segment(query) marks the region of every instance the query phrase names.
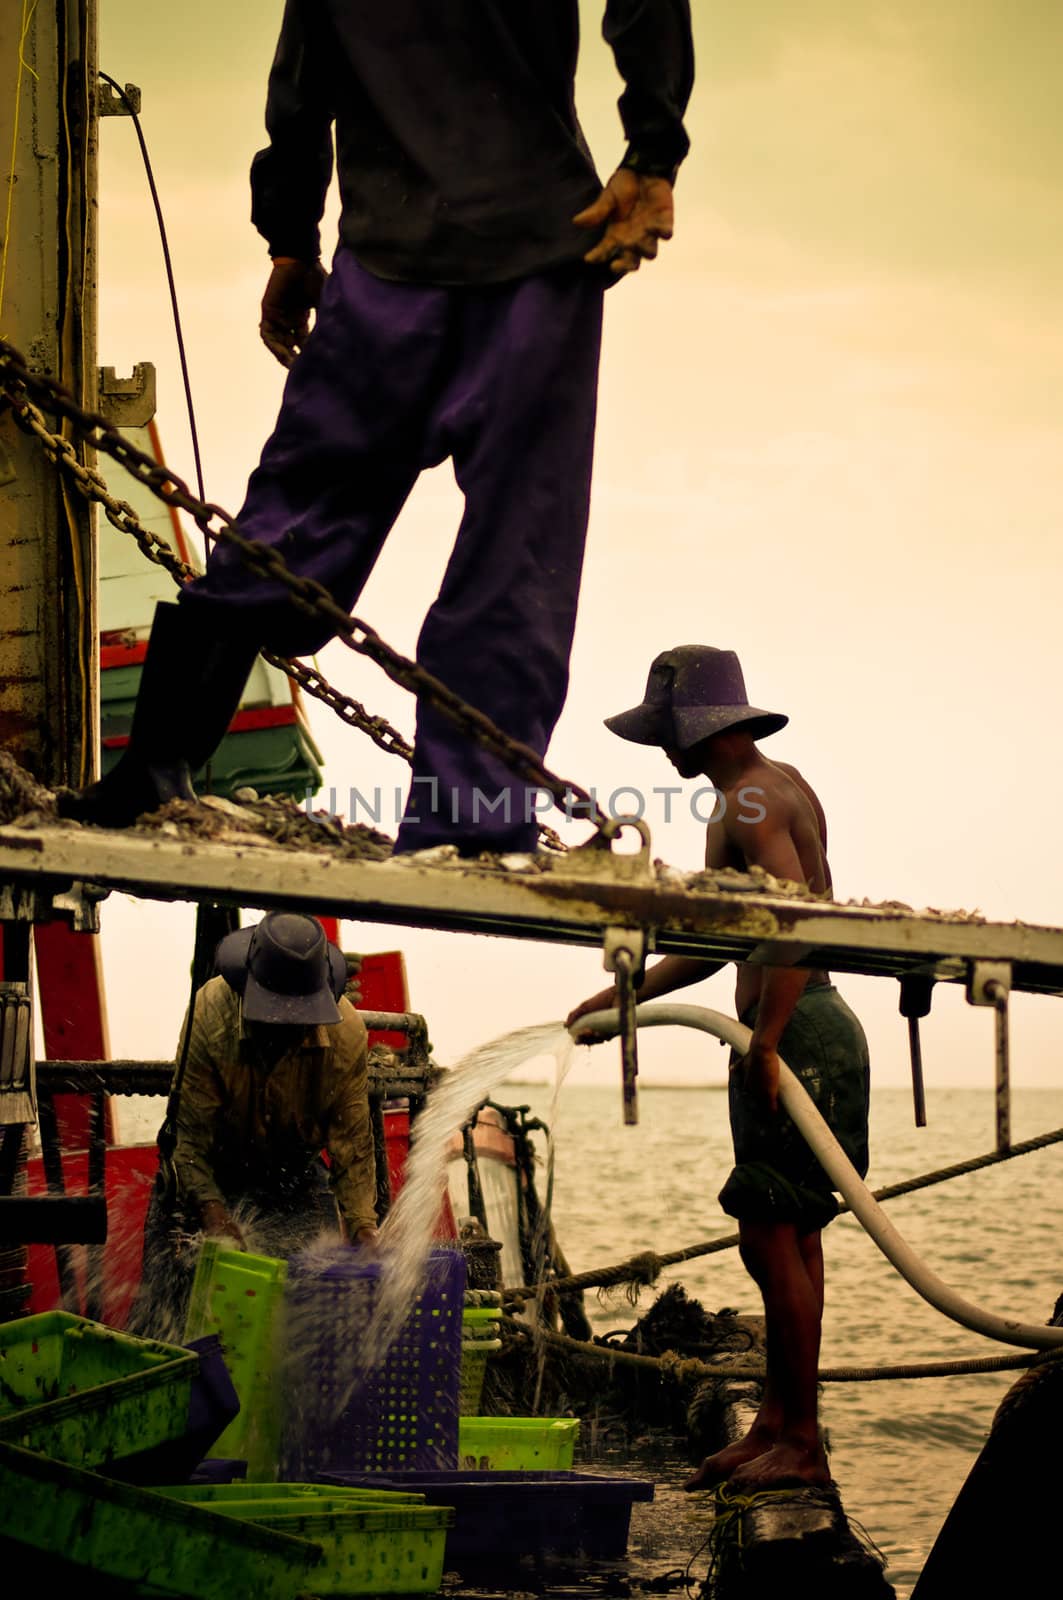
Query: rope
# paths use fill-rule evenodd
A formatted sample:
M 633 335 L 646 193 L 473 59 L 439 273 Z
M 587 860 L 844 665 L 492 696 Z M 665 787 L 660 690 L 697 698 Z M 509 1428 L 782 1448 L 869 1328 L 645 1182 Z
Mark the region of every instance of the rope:
M 696 1381 L 763 1381 L 766 1369 L 763 1362 L 710 1362 L 669 1352 L 661 1356 L 642 1355 L 595 1343 L 587 1343 L 553 1330 L 539 1329 L 531 1334 L 525 1324 L 503 1313 L 502 1322 L 509 1332 L 533 1343 L 541 1341 L 575 1356 L 606 1361 L 609 1365 L 652 1371 L 681 1383 Z M 875 1366 L 842 1365 L 820 1368 L 817 1377 L 818 1382 L 853 1382 L 901 1380 L 975 1375 L 1025 1369 L 1044 1357 L 1033 1353 L 1026 1355 L 970 1358 Z
M 636 1303 L 638 1288 L 653 1285 L 660 1273 L 666 1268 L 738 1246 L 739 1234 L 733 1233 L 661 1255 L 648 1251 L 614 1265 L 551 1281 L 548 1286 L 553 1291 L 567 1293 L 594 1287 L 606 1288 L 627 1284 L 635 1291 L 630 1303 Z M 1063 1127 L 1014 1145 L 1002 1152 L 995 1151 L 872 1191 L 876 1201 L 893 1199 L 1048 1147 L 1063 1140 Z M 515 1286 L 504 1290 L 506 1300 L 525 1300 L 536 1296 L 537 1286 Z M 844 1201 L 838 1205 L 838 1216 L 850 1212 L 852 1207 Z

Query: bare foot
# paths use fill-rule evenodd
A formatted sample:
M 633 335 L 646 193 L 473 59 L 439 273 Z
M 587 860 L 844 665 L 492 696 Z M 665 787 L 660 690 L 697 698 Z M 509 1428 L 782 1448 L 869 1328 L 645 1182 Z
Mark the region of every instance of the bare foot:
M 826 1486 L 832 1482 L 825 1452 L 818 1442 L 814 1447 L 779 1441 L 734 1472 L 730 1479 L 731 1488 L 742 1493 L 755 1493 L 765 1490 L 790 1486 Z
M 730 1479 L 737 1469 L 753 1461 L 772 1449 L 776 1439 L 775 1432 L 754 1426 L 744 1438 L 705 1458 L 695 1473 L 683 1486 L 686 1492 L 710 1489 Z

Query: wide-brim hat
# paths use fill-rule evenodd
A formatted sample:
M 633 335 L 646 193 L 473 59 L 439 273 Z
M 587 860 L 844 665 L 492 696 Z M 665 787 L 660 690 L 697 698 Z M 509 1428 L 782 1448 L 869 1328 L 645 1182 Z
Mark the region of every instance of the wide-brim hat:
M 638 706 L 604 720 L 607 728 L 630 742 L 686 750 L 714 734 L 741 726 L 755 738 L 763 738 L 783 728 L 789 720 L 787 716 L 749 705 L 741 665 L 734 651 L 702 646 L 676 647 L 657 656 L 650 668 L 643 702 Z
M 268 914 L 259 924 L 230 933 L 218 945 L 215 959 L 219 973 L 243 1000 L 243 1014 L 246 1021 L 280 1025 L 337 1024 L 341 1019 L 337 1002 L 347 983 L 347 963 L 341 951 L 327 940 L 321 923 L 307 915 L 277 912 Z

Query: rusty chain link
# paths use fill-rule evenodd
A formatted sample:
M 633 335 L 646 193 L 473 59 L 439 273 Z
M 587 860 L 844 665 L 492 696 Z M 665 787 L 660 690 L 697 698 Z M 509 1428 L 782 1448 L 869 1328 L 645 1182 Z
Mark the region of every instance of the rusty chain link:
M 50 430 L 41 411 L 27 398 L 20 402 L 12 400 L 14 418 L 23 430 L 37 437 L 47 457 L 59 468 L 70 476 L 81 493 L 102 506 L 109 522 L 121 531 L 133 537 L 147 559 L 165 568 L 181 584 L 196 575 L 193 568 L 179 558 L 168 541 L 143 526 L 134 508 L 128 503 L 112 495 L 102 475 L 79 460 L 73 443 Z
M 263 659 L 284 672 L 307 693 L 332 709 L 344 723 L 367 735 L 380 748 L 412 764 L 413 748 L 401 733 L 382 716 L 372 714 L 358 701 L 336 689 L 319 670 L 293 658 L 284 658 L 271 652 L 262 652 Z
M 61 470 L 68 474 L 84 497 L 101 505 L 110 524 L 134 539 L 144 556 L 167 570 L 179 585 L 198 575 L 195 569 L 183 561 L 167 540 L 144 526 L 134 508 L 128 502 L 115 498 L 101 474 L 79 462 L 73 443 L 50 430 L 41 411 L 28 398 L 12 408 L 16 423 L 38 439 L 46 456 Z M 299 685 L 306 693 L 327 705 L 348 725 L 367 735 L 381 748 L 412 763 L 413 749 L 403 735 L 382 717 L 371 714 L 359 702 L 335 689 L 317 669 L 269 652 L 262 652 L 263 658 Z
M 116 459 L 132 477 L 167 505 L 185 511 L 208 537 L 233 545 L 249 570 L 280 583 L 300 610 L 323 619 L 349 648 L 374 660 L 391 679 L 448 718 L 467 738 L 496 755 L 516 777 L 549 795 L 568 816 L 583 814 L 598 827 L 607 819 L 589 792 L 549 771 L 532 748 L 506 735 L 486 714 L 473 707 L 417 663 L 397 652 L 369 625 L 345 612 L 319 582 L 293 574 L 276 549 L 244 537 L 223 507 L 197 499 L 178 475 L 137 448 L 102 416 L 84 409 L 54 380 L 31 372 L 19 350 L 0 338 L 0 387 L 12 405 L 16 421 L 27 431 L 36 434 L 52 461 L 71 475 L 81 492 L 102 504 L 110 523 L 135 538 L 143 553 L 182 582 L 195 575 L 164 540 L 143 527 L 131 505 L 112 496 L 102 476 L 79 461 L 72 444 L 49 431 L 34 401 L 69 421 L 88 445 Z M 409 747 L 396 730 L 329 685 L 320 673 L 301 665 L 294 673 L 289 662 L 267 656 L 315 696 L 329 704 L 345 721 L 370 735 L 381 747 L 404 755 Z M 565 848 L 554 831 L 539 825 L 548 845 Z

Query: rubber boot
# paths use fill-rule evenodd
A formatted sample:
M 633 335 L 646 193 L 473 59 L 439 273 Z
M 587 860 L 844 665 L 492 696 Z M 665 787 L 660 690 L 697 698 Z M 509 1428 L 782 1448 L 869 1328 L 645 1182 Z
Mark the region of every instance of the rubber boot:
M 133 825 L 138 817 L 178 798 L 196 800 L 191 776 L 214 754 L 235 713 L 259 648 L 238 634 L 226 637 L 205 631 L 195 614 L 175 603 L 158 603 L 156 609 L 126 749 L 113 771 L 87 789 L 58 796 L 58 809 L 63 816 L 102 827 L 121 828 Z

